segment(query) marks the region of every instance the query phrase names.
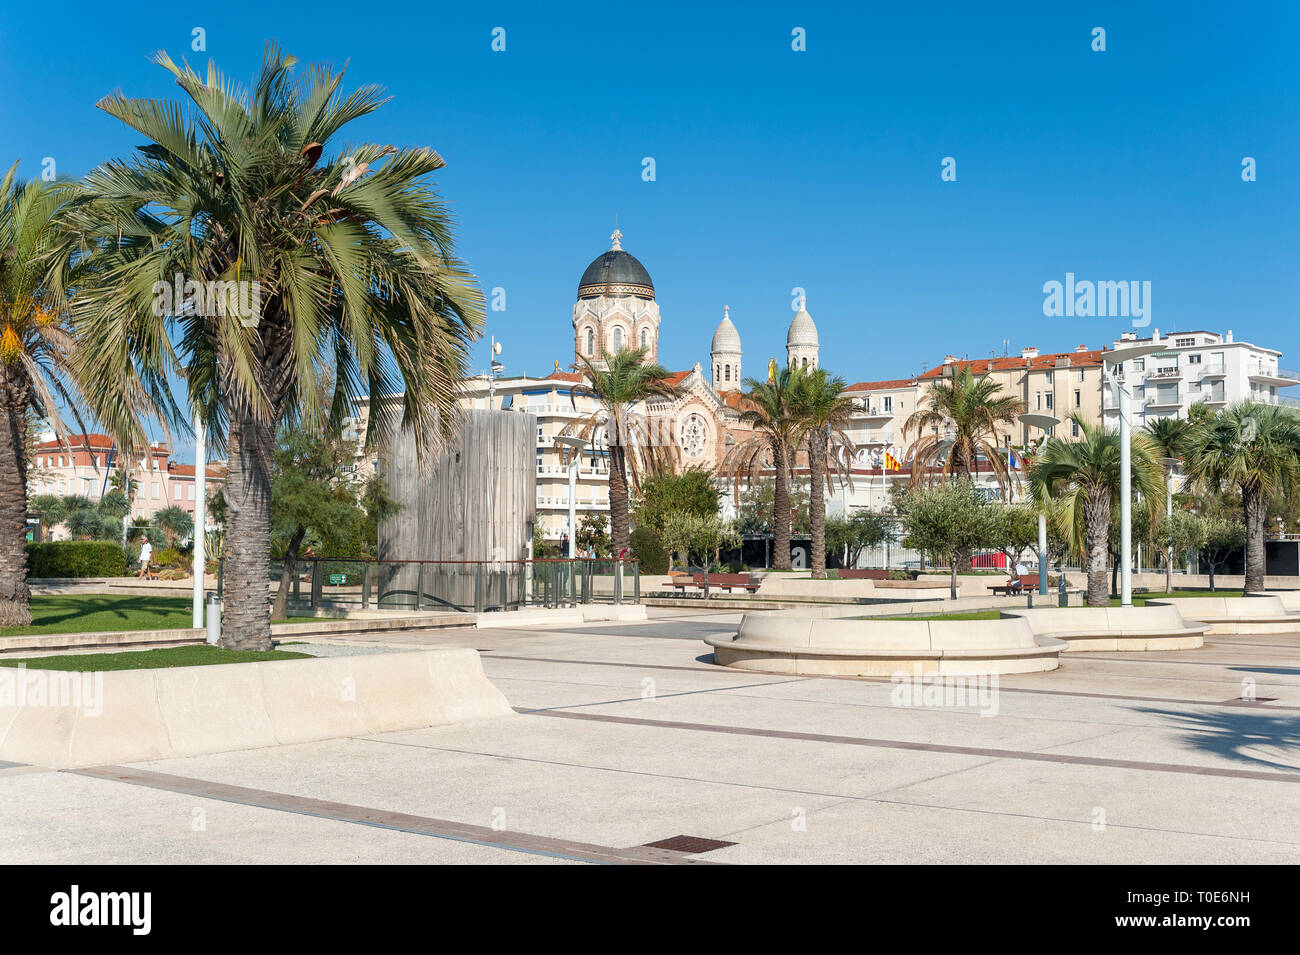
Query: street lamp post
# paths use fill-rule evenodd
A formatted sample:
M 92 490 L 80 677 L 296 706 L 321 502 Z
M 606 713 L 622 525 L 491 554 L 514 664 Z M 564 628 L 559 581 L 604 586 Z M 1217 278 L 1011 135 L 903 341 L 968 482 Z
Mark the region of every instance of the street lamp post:
M 1132 606 L 1132 586 L 1131 441 L 1132 426 L 1131 417 L 1131 392 L 1117 371 L 1122 364 L 1162 350 L 1164 346 L 1153 335 L 1152 344 L 1120 347 L 1103 354 L 1104 363 L 1112 367 L 1109 375 L 1110 383 L 1118 398 L 1120 421 L 1121 469 L 1120 568 L 1121 590 L 1121 606 L 1127 607 Z
M 569 477 L 569 527 L 570 549 L 569 556 L 573 557 L 576 553 L 576 492 L 578 472 L 582 451 L 588 443 L 586 439 L 570 436 L 558 436 L 555 441 L 570 448 Z
M 193 520 L 193 573 L 192 624 L 194 628 L 202 628 L 204 624 L 204 588 L 206 557 L 205 551 L 206 495 L 206 468 L 205 425 L 197 408 L 194 413 L 195 449 L 195 498 Z
M 1039 591 L 1040 595 L 1046 596 L 1048 592 L 1047 543 L 1046 515 L 1044 509 L 1038 508 L 1038 565 Z M 1037 427 L 1042 429 L 1046 435 L 1060 422 L 1055 416 L 1033 413 L 1021 414 L 1018 420 L 1022 423 L 1032 427 Z
M 499 374 L 505 368 L 504 364 L 497 360 L 497 356 L 502 352 L 502 344 L 493 338 L 491 339 L 490 352 L 489 399 L 489 410 L 494 410 L 495 390 L 496 381 Z

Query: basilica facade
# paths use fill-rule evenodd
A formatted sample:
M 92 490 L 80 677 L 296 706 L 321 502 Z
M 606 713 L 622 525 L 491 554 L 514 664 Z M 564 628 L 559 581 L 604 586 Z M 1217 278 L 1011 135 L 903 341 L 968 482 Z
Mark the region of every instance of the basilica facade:
M 549 374 L 491 378 L 484 376 L 469 381 L 463 401 L 467 407 L 516 409 L 538 416 L 536 456 L 538 521 L 546 538 L 556 540 L 568 532 L 569 462 L 554 440 L 595 409 L 596 403 L 582 392 L 584 361 L 603 368 L 603 355 L 627 348 L 645 348 L 647 361 L 659 362 L 661 319 L 652 278 L 642 263 L 622 247 L 622 233 L 614 231 L 609 248 L 594 259 L 581 274 L 572 311 L 572 360 L 566 369 L 557 357 Z M 717 471 L 731 446 L 751 435 L 740 419 L 740 397 L 745 373 L 740 332 L 726 307 L 712 338 L 708 361 L 671 374 L 675 397 L 653 400 L 635 411 L 657 440 L 672 442 L 677 468 L 698 467 Z M 600 441 L 583 451 L 577 473 L 576 501 L 579 512 L 608 512 L 608 463 Z M 806 310 L 800 309 L 789 326 L 785 355 L 787 363 L 817 367 L 819 346 L 817 328 Z M 749 375 L 765 377 L 767 357 Z

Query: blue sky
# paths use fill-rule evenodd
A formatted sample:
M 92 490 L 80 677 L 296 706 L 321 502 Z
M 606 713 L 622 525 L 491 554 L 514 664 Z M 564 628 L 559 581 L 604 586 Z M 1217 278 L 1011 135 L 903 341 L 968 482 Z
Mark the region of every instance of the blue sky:
M 1286 2 L 1198 7 L 1194 4 L 739 4 L 712 12 L 699 4 L 441 5 L 421 3 L 278 5 L 245 2 L 106 5 L 15 6 L 0 29 L 0 158 L 34 176 L 51 156 L 62 174 L 80 175 L 105 158 L 128 154 L 138 139 L 93 106 L 116 86 L 130 95 L 174 97 L 180 91 L 145 57 L 156 48 L 250 78 L 269 38 L 305 60 L 350 61 L 348 84 L 382 83 L 394 100 L 355 126 L 355 138 L 434 147 L 449 161 L 437 184 L 458 215 L 462 253 L 487 289 L 505 288 L 507 309 L 489 313 L 488 333 L 504 340 L 507 374 L 542 373 L 571 361 L 571 309 L 582 268 L 608 245 L 616 214 L 626 248 L 647 265 L 663 315 L 660 360 L 675 370 L 706 362 L 712 332 L 727 304 L 743 338 L 747 374 L 782 355 L 793 287 L 803 287 L 822 338 L 822 365 L 852 381 L 904 377 L 954 354 L 976 358 L 1036 344 L 1043 351 L 1108 344 L 1132 324 L 1124 318 L 1045 318 L 1042 283 L 1065 278 L 1151 281 L 1153 324 L 1163 332 L 1205 327 L 1283 350 L 1283 366 L 1300 367 L 1297 251 L 1300 6 Z M 940 181 L 942 158 L 956 159 L 956 182 Z M 193 27 L 206 29 L 206 52 L 190 51 Z M 1241 181 L 1245 156 L 1257 160 L 1257 182 Z M 806 29 L 806 52 L 791 51 L 793 28 Z M 506 52 L 491 51 L 494 27 L 506 29 Z M 654 157 L 656 181 L 642 180 L 642 158 Z M 1090 49 L 1097 26 L 1106 29 L 1106 52 Z M 486 338 L 474 364 L 486 367 Z

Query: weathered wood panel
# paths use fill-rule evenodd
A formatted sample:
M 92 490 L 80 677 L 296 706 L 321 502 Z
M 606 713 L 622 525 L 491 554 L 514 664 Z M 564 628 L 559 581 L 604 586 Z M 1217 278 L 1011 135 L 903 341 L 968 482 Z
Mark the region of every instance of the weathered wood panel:
M 525 558 L 536 507 L 536 416 L 513 411 L 466 410 L 458 440 L 422 472 L 416 457 L 414 435 L 404 428 L 381 459 L 379 469 L 391 496 L 403 507 L 394 518 L 382 523 L 379 532 L 379 557 L 385 561 L 516 561 Z M 422 589 L 432 604 L 473 605 L 475 585 L 484 590 L 488 573 L 492 584 L 483 602 L 495 606 L 502 601 L 495 595 L 514 581 L 504 582 L 499 577 L 504 568 L 485 568 L 480 579 L 472 569 L 426 567 Z M 385 568 L 380 575 L 381 602 L 388 605 L 413 602 L 418 573 L 414 568 Z M 410 595 L 411 601 L 399 598 L 399 594 Z

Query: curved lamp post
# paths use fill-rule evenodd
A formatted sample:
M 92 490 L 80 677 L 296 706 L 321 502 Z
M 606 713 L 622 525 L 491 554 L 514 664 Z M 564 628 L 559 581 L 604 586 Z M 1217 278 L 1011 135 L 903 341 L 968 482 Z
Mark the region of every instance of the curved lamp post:
M 1038 562 L 1039 594 L 1046 596 L 1048 592 L 1047 546 L 1046 519 L 1044 510 L 1039 509 L 1038 518 Z M 1060 421 L 1052 415 L 1033 413 L 1026 413 L 1018 416 L 1018 420 L 1023 424 L 1043 430 L 1046 436 Z

